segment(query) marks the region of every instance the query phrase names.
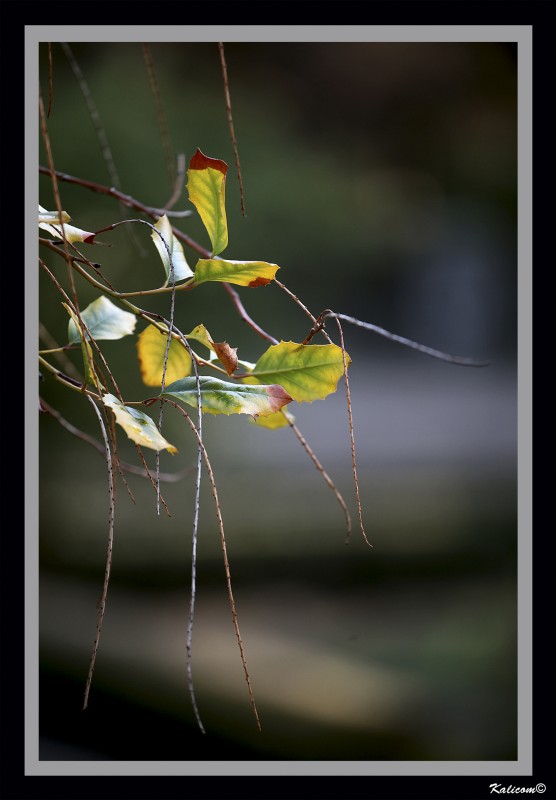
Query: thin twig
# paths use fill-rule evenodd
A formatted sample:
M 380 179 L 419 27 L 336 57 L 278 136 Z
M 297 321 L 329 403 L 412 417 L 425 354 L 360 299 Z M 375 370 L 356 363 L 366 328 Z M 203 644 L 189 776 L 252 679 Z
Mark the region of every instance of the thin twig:
M 343 365 L 343 369 L 347 403 L 351 449 L 352 468 L 360 529 L 365 542 L 371 547 L 372 546 L 367 537 L 364 528 L 363 522 L 356 463 L 355 450 L 355 445 L 352 410 L 349 384 L 347 362 L 342 328 L 339 320 L 336 319 L 340 337 Z
M 120 189 L 121 184 L 112 153 L 99 113 L 88 85 L 77 61 L 69 45 L 65 42 L 60 43 L 76 79 L 85 102 L 96 135 L 101 149 L 101 153 L 109 175 L 111 183 L 116 187 Z
M 228 122 L 232 144 L 238 177 L 240 193 L 240 200 L 242 215 L 245 219 L 246 215 L 244 200 L 244 194 L 241 170 L 233 120 L 226 62 L 223 43 L 219 42 L 218 44 L 222 73 Z
M 106 452 L 105 448 L 98 440 L 77 428 L 67 420 L 55 409 L 51 406 L 41 397 L 39 399 L 41 410 L 53 417 L 62 427 L 77 438 L 92 446 L 105 460 L 106 456 Z M 162 482 L 174 483 L 179 481 L 191 474 L 193 467 L 190 465 L 174 473 L 161 472 L 158 476 Z M 119 460 L 119 465 L 124 471 L 144 478 L 148 476 L 148 471 L 133 464 Z
M 191 212 L 173 212 L 169 211 L 178 200 L 182 193 L 184 185 L 184 180 L 186 172 L 186 168 L 185 153 L 179 153 L 177 157 L 177 167 L 173 192 L 170 198 L 161 210 L 161 214 L 165 214 L 168 216 L 188 216 Z
M 91 92 L 77 61 L 71 49 L 67 43 L 61 42 L 61 46 L 68 60 L 85 101 L 90 118 L 101 149 L 101 154 L 109 175 L 112 184 L 119 189 L 121 184 L 109 143 L 97 108 Z M 146 251 L 133 229 L 127 229 L 126 233 L 141 256 L 146 257 Z M 120 203 L 120 209 L 123 213 L 123 207 Z
M 91 181 L 73 176 L 60 171 L 56 171 L 56 177 L 61 181 L 81 186 L 94 192 L 112 197 L 124 206 L 130 208 L 141 211 L 152 217 L 159 217 L 166 213 L 168 217 L 182 218 L 190 216 L 194 213 L 190 210 L 172 211 L 157 207 L 147 206 L 131 196 L 126 194 L 114 187 L 110 187 Z M 46 167 L 39 165 L 39 173 L 44 174 L 50 174 L 50 172 Z M 202 254 L 208 253 L 206 257 L 210 257 L 211 253 L 202 247 Z
M 232 615 L 232 619 L 238 642 L 245 678 L 247 683 L 250 700 L 258 729 L 261 730 L 261 726 L 256 706 L 247 666 L 243 643 L 240 632 L 234 598 L 232 590 L 230 566 L 228 558 L 225 538 L 223 521 L 214 477 L 206 449 L 194 424 L 185 410 L 178 403 L 168 399 L 165 401 L 170 403 L 185 417 L 196 436 L 203 455 L 215 503 L 215 509 L 220 533 L 223 555 L 228 594 Z
M 293 422 L 288 419 L 288 423 L 294 432 L 297 438 L 313 462 L 315 466 L 329 487 L 334 493 L 344 513 L 346 521 L 346 544 L 349 540 L 351 532 L 351 517 L 343 497 L 322 465 L 297 426 Z
M 276 339 L 261 328 L 249 315 L 245 309 L 236 290 L 228 283 L 222 283 L 223 287 L 230 296 L 241 318 L 260 336 L 273 344 L 278 344 L 278 340 Z
M 348 315 L 330 312 L 327 316 L 336 318 L 371 331 L 376 333 L 384 337 L 435 358 L 450 363 L 463 366 L 480 367 L 488 366 L 490 362 L 449 354 L 426 346 L 388 331 L 370 323 L 364 322 Z
M 169 324 L 163 361 L 160 394 L 164 391 L 170 347 L 172 340 L 172 334 L 174 322 L 175 302 L 175 277 L 172 250 L 162 234 L 158 232 L 166 250 L 169 260 L 169 274 L 168 278 L 172 288 L 171 297 Z M 160 494 L 159 478 L 160 468 L 160 452 L 156 452 L 156 481 L 157 503 L 157 514 L 160 514 L 159 500 Z M 161 401 L 159 412 L 158 429 L 161 430 L 163 421 L 164 411 L 164 405 Z
M 103 586 L 98 608 L 97 626 L 86 684 L 84 696 L 83 710 L 87 710 L 89 696 L 96 659 L 105 611 L 112 561 L 114 534 L 115 504 L 115 491 L 112 461 L 109 442 L 101 413 L 93 400 L 89 397 L 98 418 L 104 440 L 108 473 L 109 503 L 108 545 Z
M 48 67 L 49 89 L 49 100 L 47 113 L 47 117 L 50 117 L 52 107 L 53 97 L 53 73 L 52 50 L 52 46 L 51 42 L 48 42 Z
M 139 210 L 154 218 L 162 215 L 164 210 L 148 207 L 131 197 L 124 195 L 113 188 L 82 179 L 60 172 L 55 172 L 56 177 L 60 180 L 80 185 L 93 191 L 120 199 L 129 207 Z M 237 292 L 227 283 L 221 283 L 231 298 L 241 318 L 260 336 L 274 345 L 279 341 L 265 331 L 249 316 L 242 303 Z M 212 253 L 178 229 L 172 227 L 173 234 L 180 240 L 204 258 L 211 258 Z M 160 289 L 149 291 L 149 294 L 169 291 L 168 286 Z M 143 294 L 143 292 L 126 293 L 125 296 L 133 296 Z M 49 170 L 43 167 L 39 167 L 40 172 L 49 174 Z M 188 285 L 177 288 L 189 289 Z
M 156 109 L 156 114 L 161 135 L 170 186 L 174 186 L 175 182 L 175 178 L 174 155 L 163 105 L 160 93 L 152 54 L 148 43 L 143 43 L 142 47 L 148 75 Z

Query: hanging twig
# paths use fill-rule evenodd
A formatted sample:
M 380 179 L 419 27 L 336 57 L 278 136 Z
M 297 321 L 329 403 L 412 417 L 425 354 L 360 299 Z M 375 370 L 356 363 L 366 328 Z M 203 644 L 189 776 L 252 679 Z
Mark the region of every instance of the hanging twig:
M 50 117 L 52 107 L 53 97 L 53 74 L 52 51 L 52 47 L 51 42 L 48 42 L 48 67 L 49 89 L 49 100 L 47 113 L 47 117 Z
M 365 542 L 372 547 L 365 533 L 363 522 L 356 463 L 355 450 L 355 446 L 351 400 L 349 385 L 347 362 L 342 329 L 340 321 L 336 319 L 339 331 L 342 355 L 344 378 L 346 393 L 351 449 L 352 469 L 360 529 Z
M 218 46 L 220 57 L 224 88 L 227 115 L 235 161 L 238 177 L 240 192 L 240 200 L 242 215 L 245 219 L 246 215 L 244 200 L 244 194 L 241 170 L 233 120 L 226 62 L 223 43 L 219 41 Z
M 77 438 L 89 444 L 105 459 L 106 453 L 105 447 L 98 440 L 77 428 L 60 414 L 61 413 L 51 406 L 41 397 L 39 399 L 41 410 L 53 417 L 64 429 Z M 162 482 L 174 483 L 184 479 L 191 474 L 193 467 L 190 465 L 174 473 L 161 472 L 158 477 Z M 148 476 L 148 470 L 118 459 L 119 465 L 124 471 L 144 478 Z
M 288 423 L 294 432 L 297 438 L 313 462 L 316 468 L 335 495 L 344 513 L 346 521 L 346 544 L 349 541 L 351 532 L 351 517 L 344 499 L 321 463 L 318 459 L 299 429 L 293 422 L 288 419 Z
M 196 436 L 204 459 L 215 503 L 215 508 L 221 540 L 228 594 L 231 609 L 233 625 L 235 630 L 252 708 L 259 731 L 261 727 L 247 666 L 243 643 L 240 632 L 231 582 L 231 574 L 227 552 L 223 521 L 214 477 L 206 449 L 194 424 L 185 410 L 177 402 L 164 398 L 185 417 Z
M 157 117 L 165 156 L 168 175 L 170 185 L 174 187 L 175 181 L 175 171 L 173 150 L 163 105 L 158 85 L 154 63 L 149 43 L 143 43 L 142 47 L 151 89 L 155 104 Z
M 108 545 L 103 586 L 98 606 L 98 613 L 96 631 L 84 695 L 83 711 L 87 709 L 89 696 L 96 659 L 105 611 L 112 561 L 114 534 L 115 504 L 115 489 L 111 454 L 109 442 L 101 413 L 92 398 L 88 397 L 97 415 L 104 441 L 108 474 L 109 502 Z

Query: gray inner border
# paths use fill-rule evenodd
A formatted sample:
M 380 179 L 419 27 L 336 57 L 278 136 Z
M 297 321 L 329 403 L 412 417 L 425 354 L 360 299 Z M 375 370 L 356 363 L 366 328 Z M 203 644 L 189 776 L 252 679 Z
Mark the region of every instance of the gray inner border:
M 34 386 L 36 342 L 38 338 L 38 284 L 36 278 L 36 207 L 38 195 L 38 150 L 35 142 L 38 128 L 38 43 L 51 41 L 90 42 L 249 42 L 312 42 L 516 42 L 518 46 L 518 466 L 518 759 L 514 761 L 221 761 L 202 762 L 186 761 L 39 761 L 38 746 L 38 422 L 35 393 L 27 389 L 25 412 L 25 500 L 26 516 L 25 539 L 25 775 L 199 775 L 203 776 L 256 775 L 368 775 L 397 776 L 445 775 L 524 776 L 532 774 L 532 382 L 532 26 L 349 26 L 47 26 L 25 25 L 25 123 L 26 257 L 25 285 L 26 303 L 25 371 L 27 387 Z

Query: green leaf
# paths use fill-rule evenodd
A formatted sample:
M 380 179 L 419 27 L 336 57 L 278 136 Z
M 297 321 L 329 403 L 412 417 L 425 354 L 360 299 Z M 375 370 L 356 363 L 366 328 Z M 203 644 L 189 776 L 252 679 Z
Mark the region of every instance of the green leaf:
M 172 283 L 176 283 L 183 280 L 193 277 L 193 272 L 190 268 L 187 262 L 182 245 L 177 238 L 173 235 L 172 227 L 167 216 L 163 215 L 155 223 L 154 228 L 162 235 L 172 255 L 172 263 L 174 278 Z M 163 263 L 166 274 L 166 279 L 165 286 L 170 282 L 171 270 L 170 258 L 166 247 L 159 234 L 152 230 L 151 235 Z
M 134 332 L 136 323 L 136 316 L 119 308 L 102 294 L 81 312 L 81 316 L 93 339 L 106 340 L 116 340 Z M 68 338 L 70 345 L 80 341 L 80 332 L 72 316 L 68 326 Z
M 227 382 L 207 376 L 199 377 L 202 412 L 214 414 L 249 414 L 255 418 L 272 414 L 293 400 L 280 385 L 265 385 L 249 386 Z M 179 380 L 167 387 L 161 396 L 169 396 L 196 408 L 198 404 L 197 383 L 195 376 Z
M 159 451 L 165 449 L 172 454 L 177 453 L 177 448 L 169 443 L 159 432 L 153 420 L 141 411 L 123 404 L 113 394 L 104 394 L 103 399 L 105 406 L 112 408 L 117 423 L 123 427 L 129 438 L 138 445 Z
M 228 234 L 225 204 L 225 183 L 228 166 L 224 161 L 205 156 L 198 148 L 191 160 L 187 174 L 188 176 L 187 188 L 190 200 L 195 206 L 209 235 L 212 245 L 212 254 L 216 255 L 224 250 L 228 243 Z
M 336 391 L 338 381 L 343 374 L 342 349 L 335 344 L 319 345 L 307 345 L 283 341 L 278 344 L 270 346 L 257 362 L 252 373 L 242 379 L 246 384 L 275 382 L 283 386 L 293 399 L 299 402 L 311 402 L 317 399 L 322 399 Z M 350 364 L 352 359 L 346 354 L 346 365 Z
M 192 332 L 188 334 L 186 338 L 195 340 L 200 342 L 208 348 L 221 361 L 227 373 L 230 377 L 236 369 L 238 364 L 237 352 L 237 348 L 231 348 L 227 342 L 215 343 L 204 325 L 200 324 Z
M 95 233 L 82 230 L 76 227 L 66 224 L 71 218 L 64 210 L 62 213 L 63 231 L 66 239 L 71 243 L 78 241 L 90 244 L 94 244 Z M 56 238 L 63 239 L 62 230 L 62 225 L 56 225 L 50 223 L 60 223 L 60 217 L 58 212 L 54 212 L 48 211 L 39 205 L 39 228 L 43 229 L 47 231 Z
M 276 264 L 260 261 L 235 261 L 219 259 L 199 259 L 195 271 L 195 284 L 199 284 L 210 281 L 221 281 L 254 288 L 270 283 L 279 268 Z
M 137 346 L 139 363 L 143 382 L 148 386 L 155 386 L 160 387 L 162 383 L 162 374 L 167 342 L 167 331 L 163 333 L 153 325 L 148 325 L 138 337 Z M 178 341 L 172 338 L 169 349 L 165 381 L 167 385 L 191 373 L 191 358 L 185 347 Z

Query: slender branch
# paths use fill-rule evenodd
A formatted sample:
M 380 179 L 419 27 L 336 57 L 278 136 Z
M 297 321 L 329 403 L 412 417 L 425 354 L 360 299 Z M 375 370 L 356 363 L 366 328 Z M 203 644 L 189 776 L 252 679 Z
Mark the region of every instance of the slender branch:
M 323 478 L 329 487 L 334 493 L 344 513 L 346 524 L 346 544 L 349 540 L 351 532 L 351 517 L 344 499 L 330 477 L 302 434 L 299 428 L 293 422 L 288 419 L 288 423 L 292 429 L 300 443 L 308 454 L 316 468 Z
M 86 684 L 84 696 L 83 710 L 87 710 L 89 696 L 96 659 L 105 611 L 112 561 L 114 534 L 115 504 L 115 489 L 111 454 L 109 442 L 101 413 L 93 400 L 89 397 L 98 418 L 104 440 L 108 473 L 109 501 L 109 518 L 108 545 L 103 586 L 98 608 L 97 626 Z
M 105 448 L 98 440 L 77 428 L 67 420 L 55 409 L 51 406 L 41 397 L 39 400 L 41 410 L 51 416 L 66 430 L 77 438 L 92 446 L 106 460 L 106 452 Z M 161 472 L 159 475 L 160 480 L 164 482 L 174 483 L 180 481 L 192 473 L 192 466 L 190 465 L 174 473 Z M 124 471 L 144 478 L 148 476 L 148 471 L 133 464 L 119 460 L 119 465 Z
M 241 170 L 233 120 L 226 61 L 224 50 L 224 44 L 218 41 L 218 46 L 220 58 L 224 88 L 227 116 L 237 172 L 240 191 L 240 200 L 242 215 L 245 219 L 246 215 L 244 200 L 244 194 Z
M 257 726 L 260 732 L 261 727 L 248 671 L 244 649 L 239 627 L 233 592 L 232 592 L 230 567 L 228 558 L 225 538 L 223 521 L 214 477 L 206 449 L 194 424 L 185 410 L 178 404 L 171 400 L 167 399 L 165 400 L 171 404 L 185 417 L 197 438 L 202 451 L 215 503 L 215 509 L 220 533 L 223 555 L 228 594 L 231 610 L 233 623 L 237 638 L 246 681 L 253 712 L 256 720 Z
M 236 290 L 228 283 L 222 283 L 223 287 L 230 296 L 241 318 L 260 336 L 273 344 L 278 344 L 278 340 L 276 339 L 261 328 L 249 315 L 245 309 Z
M 165 213 L 163 209 L 156 209 L 146 206 L 133 198 L 123 194 L 112 187 L 108 187 L 60 172 L 55 172 L 56 176 L 59 180 L 77 184 L 98 193 L 114 197 L 120 200 L 129 207 L 140 211 L 154 218 L 160 216 Z M 224 288 L 231 298 L 241 318 L 260 336 L 276 345 L 279 341 L 265 331 L 249 316 L 242 303 L 237 292 L 227 283 L 222 283 Z M 173 234 L 181 241 L 204 258 L 212 258 L 212 253 L 178 229 L 172 227 Z M 177 289 L 190 289 L 188 284 L 177 287 Z M 46 168 L 39 167 L 40 172 L 50 174 Z M 163 290 L 150 290 L 149 294 L 160 293 Z M 142 293 L 126 293 L 126 296 L 135 296 Z
M 157 80 L 154 62 L 149 43 L 143 43 L 142 47 L 148 75 L 156 109 L 156 114 L 160 130 L 170 185 L 174 185 L 175 181 L 174 155 L 163 105 Z
M 182 218 L 191 216 L 192 210 L 172 211 L 145 205 L 131 196 L 125 194 L 114 187 L 108 187 L 102 184 L 73 176 L 56 170 L 55 174 L 58 180 L 81 186 L 94 192 L 112 197 L 125 206 L 142 212 L 152 217 L 159 217 L 166 213 L 168 217 Z M 43 174 L 50 174 L 50 172 L 46 167 L 39 165 L 39 172 Z M 203 247 L 203 253 L 209 253 Z
M 193 213 L 189 211 L 179 212 L 173 212 L 169 211 L 178 200 L 182 193 L 184 184 L 184 180 L 186 172 L 186 163 L 184 153 L 179 153 L 177 157 L 177 168 L 173 192 L 171 196 L 164 206 L 162 210 L 167 216 L 187 216 Z
M 51 112 L 52 108 L 53 96 L 53 73 L 52 50 L 52 46 L 51 42 L 48 42 L 48 69 L 49 91 L 49 100 L 47 113 L 47 117 L 50 117 Z
M 364 529 L 357 472 L 355 452 L 355 445 L 351 399 L 349 385 L 347 362 L 343 334 L 342 328 L 339 320 L 336 319 L 340 337 L 343 365 L 343 370 L 346 394 L 347 405 L 351 448 L 352 468 L 360 529 L 365 542 L 371 547 L 372 546 L 367 537 Z

